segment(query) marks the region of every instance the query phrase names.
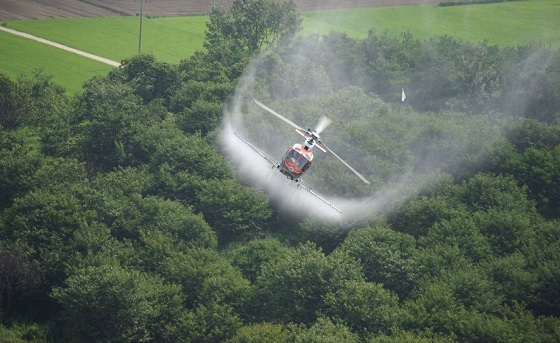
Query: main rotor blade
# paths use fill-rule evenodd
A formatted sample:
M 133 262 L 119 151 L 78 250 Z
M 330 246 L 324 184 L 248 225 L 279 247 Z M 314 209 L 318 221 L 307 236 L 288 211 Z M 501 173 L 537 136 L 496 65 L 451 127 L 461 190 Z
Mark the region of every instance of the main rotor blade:
M 330 119 L 325 116 L 322 116 L 316 126 L 315 131 L 318 135 L 319 134 L 329 126 L 332 122 Z
M 337 158 L 347 167 L 365 183 L 368 184 L 370 184 L 370 182 L 346 162 L 340 157 L 335 153 L 327 146 L 322 142 L 320 142 L 323 146 L 325 148 Z
M 295 128 L 303 131 L 307 131 L 297 125 L 281 115 L 277 113 L 273 110 L 268 107 L 257 100 L 255 99 L 252 100 L 259 106 L 277 117 L 290 125 Z

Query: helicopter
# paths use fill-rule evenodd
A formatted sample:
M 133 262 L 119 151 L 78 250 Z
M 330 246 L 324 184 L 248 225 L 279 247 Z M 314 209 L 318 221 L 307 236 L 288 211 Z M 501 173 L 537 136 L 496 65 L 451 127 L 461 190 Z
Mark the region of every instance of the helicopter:
M 330 152 L 366 184 L 370 184 L 370 182 L 328 147 L 320 138 L 319 134 L 333 122 L 325 116 L 320 119 L 314 130 L 308 129 L 306 130 L 276 112 L 254 98 L 253 102 L 260 107 L 280 119 L 294 128 L 296 132 L 306 140 L 302 143 L 296 143 L 291 146 L 282 157 L 280 161 L 275 160 L 235 132 L 235 135 L 267 161 L 271 167 L 283 175 L 289 180 L 294 182 L 298 188 L 301 187 L 340 213 L 343 212 L 304 183 L 301 178 L 309 168 L 313 162 L 314 158 L 312 148 L 316 147 L 323 152 Z
M 303 144 L 297 143 L 288 149 L 277 166 L 281 173 L 292 180 L 298 182 L 303 175 L 309 168 L 313 162 L 314 155 L 311 149 L 315 147 L 323 152 L 329 152 L 341 162 L 365 183 L 369 185 L 369 181 L 359 173 L 351 166 L 327 146 L 321 139 L 319 135 L 333 122 L 325 116 L 321 117 L 314 130 L 309 129 L 305 130 L 259 101 L 253 98 L 253 102 L 263 109 L 272 114 L 294 128 L 297 133 L 305 139 Z
M 253 99 L 254 103 L 268 112 L 272 114 L 286 123 L 295 128 L 296 133 L 302 136 L 305 140 L 303 144 L 297 143 L 292 145 L 283 156 L 280 162 L 276 166 L 282 174 L 298 183 L 301 178 L 311 165 L 314 158 L 312 148 L 316 147 L 323 152 L 329 152 L 334 156 L 348 168 L 366 184 L 370 184 L 370 182 L 345 161 L 330 149 L 320 138 L 319 134 L 327 128 L 333 122 L 325 116 L 321 117 L 314 130 L 310 129 L 306 130 L 276 112 L 257 100 Z

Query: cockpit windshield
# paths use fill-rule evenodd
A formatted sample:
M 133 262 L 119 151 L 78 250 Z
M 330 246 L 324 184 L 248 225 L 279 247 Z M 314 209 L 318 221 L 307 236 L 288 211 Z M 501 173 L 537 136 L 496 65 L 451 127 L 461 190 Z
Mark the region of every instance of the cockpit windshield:
M 301 155 L 297 162 L 297 166 L 299 170 L 305 171 L 309 165 L 310 164 L 308 159 L 304 156 L 306 155 Z
M 296 162 L 301 155 L 298 151 L 294 150 L 292 150 L 287 154 L 286 159 L 287 160 L 294 164 L 296 164 Z
M 306 154 L 302 154 L 301 150 L 297 148 L 294 148 L 287 152 L 287 153 L 284 158 L 285 162 L 290 164 L 296 169 L 302 172 L 304 172 L 308 169 L 311 164 L 311 162 L 307 156 Z

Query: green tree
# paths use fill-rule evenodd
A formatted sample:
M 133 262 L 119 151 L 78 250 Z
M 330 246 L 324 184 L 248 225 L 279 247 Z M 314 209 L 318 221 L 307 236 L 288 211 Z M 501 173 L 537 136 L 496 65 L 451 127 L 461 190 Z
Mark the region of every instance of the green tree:
M 560 165 L 560 149 L 548 150 L 550 149 L 541 149 L 529 148 L 506 162 L 502 168 L 507 172 L 510 173 L 520 180 L 522 184 L 527 186 L 531 198 L 538 202 L 539 206 L 543 212 L 556 217 L 560 216 L 559 206 L 560 202 L 559 182 L 560 176 L 558 165 Z
M 246 325 L 240 328 L 232 338 L 227 343 L 260 343 L 264 342 L 273 343 L 281 343 L 288 342 L 288 332 L 284 326 L 277 324 L 267 323 L 261 323 Z
M 361 262 L 367 281 L 382 284 L 385 288 L 393 291 L 401 297 L 406 297 L 413 288 L 416 280 L 415 251 L 415 240 L 409 235 L 396 232 L 386 226 L 381 225 L 360 230 L 351 231 L 348 236 L 338 248 L 341 252 Z
M 460 57 L 465 55 L 465 44 L 447 35 L 431 38 L 422 45 L 415 59 L 415 65 L 408 74 L 410 77 L 409 87 L 407 87 L 407 95 L 410 100 L 409 102 L 415 109 L 423 111 L 437 111 L 443 108 L 446 102 L 456 97 L 461 91 L 460 75 L 461 71 L 457 66 Z
M 226 102 L 234 90 L 234 80 L 236 76 L 228 75 L 228 72 L 222 62 L 206 62 L 207 57 L 203 60 L 198 60 L 193 56 L 190 60 L 181 62 L 180 68 L 182 79 L 173 95 L 170 99 L 170 110 L 176 114 L 177 120 L 177 126 L 185 132 L 192 134 L 198 131 L 205 135 L 217 128 L 221 120 L 224 107 L 224 102 Z
M 537 291 L 538 296 L 534 303 L 530 307 L 535 309 L 536 312 L 546 315 L 550 315 L 558 317 L 560 310 L 559 291 L 557 287 L 558 283 L 560 280 L 560 269 L 557 264 L 560 260 L 559 253 L 550 253 L 555 255 L 554 258 L 543 263 L 539 266 L 536 272 L 538 276 L 537 281 Z M 557 248 L 559 244 L 555 244 Z
M 535 224 L 539 222 L 539 218 L 529 213 L 521 213 L 517 211 L 501 211 L 492 209 L 486 212 L 477 212 L 472 215 L 482 234 L 486 236 L 492 246 L 493 255 L 511 254 L 519 250 L 524 246 L 532 243 L 535 237 Z
M 153 189 L 155 185 L 154 177 L 145 166 L 140 167 L 135 167 L 119 168 L 111 172 L 100 174 L 90 180 L 91 187 L 103 194 L 110 195 L 113 197 L 128 197 L 136 195 L 146 196 L 153 193 Z
M 181 242 L 186 246 L 216 247 L 216 238 L 214 233 L 200 215 L 196 215 L 191 208 L 186 207 L 179 202 L 152 196 L 142 197 L 138 194 L 128 196 L 114 197 L 100 192 L 91 198 L 91 202 L 95 204 L 95 210 L 100 215 L 98 219 L 110 227 L 115 237 L 122 240 L 130 239 L 138 242 L 142 232 L 157 231 L 166 233 L 177 242 Z
M 501 82 L 501 76 L 499 72 L 499 49 L 497 45 L 489 46 L 487 41 L 483 41 L 470 46 L 468 53 L 462 58 L 461 63 L 460 83 L 463 89 L 463 93 L 466 98 L 463 102 L 464 108 L 461 109 L 473 114 L 481 113 L 488 108 L 492 106 L 492 101 L 496 100 L 498 93 L 499 86 Z
M 525 117 L 534 118 L 542 122 L 553 123 L 558 119 L 558 112 L 560 97 L 557 80 L 560 74 L 560 57 L 557 51 L 544 46 L 538 43 L 530 43 L 523 46 L 508 47 L 503 49 L 504 63 L 500 66 L 504 81 L 501 86 L 501 95 L 497 102 L 504 113 L 510 113 L 514 118 Z
M 519 211 L 523 213 L 535 213 L 535 203 L 527 198 L 526 187 L 519 187 L 515 179 L 509 176 L 500 175 L 496 176 L 489 174 L 480 173 L 465 181 L 456 190 L 456 195 L 460 201 L 467 205 L 470 211 L 486 211 L 491 209 Z
M 0 243 L 0 308 L 5 314 L 9 312 L 14 304 L 38 291 L 44 282 L 44 274 L 36 261 L 30 260 L 14 247 L 5 247 Z
M 13 81 L 4 74 L 0 74 L 0 126 L 1 126 L 7 129 L 12 129 L 22 124 L 24 117 L 30 109 L 31 100 L 26 93 L 21 90 L 17 83 Z
M 65 264 L 74 254 L 74 249 L 68 243 L 75 232 L 95 223 L 97 218 L 96 213 L 84 206 L 84 199 L 89 190 L 83 186 L 75 184 L 53 189 L 42 189 L 30 192 L 24 196 L 15 200 L 13 205 L 5 212 L 0 223 L 0 231 L 4 237 L 26 249 L 24 253 L 40 263 L 46 274 L 48 284 L 63 282 L 65 275 Z
M 25 144 L 23 140 L 18 138 L 15 134 L 0 127 L 0 210 L 9 207 L 15 198 L 23 195 L 28 191 L 33 188 L 32 183 L 33 176 L 42 163 L 43 157 L 34 151 L 30 146 Z
M 268 205 L 268 200 L 265 194 L 258 190 L 240 184 L 232 180 L 227 179 L 225 180 L 208 180 L 203 182 L 200 189 L 197 194 L 197 203 L 195 207 L 199 212 L 203 213 L 205 219 L 209 224 L 217 233 L 219 239 L 219 243 L 223 245 L 234 241 L 245 240 L 258 237 L 266 231 L 272 212 Z
M 542 149 L 552 149 L 560 144 L 560 125 L 550 125 L 531 118 L 527 118 L 522 120 L 511 122 L 506 128 L 505 134 L 509 142 L 514 145 L 520 153 L 529 148 Z
M 36 171 L 31 179 L 31 183 L 32 189 L 54 189 L 68 185 L 74 185 L 84 183 L 88 181 L 88 179 L 84 164 L 72 158 L 55 158 L 46 156 L 41 162 L 42 162 L 40 166 Z
M 417 251 L 416 261 L 420 267 L 420 274 L 426 277 L 437 277 L 448 271 L 468 267 L 471 263 L 465 254 L 466 253 L 456 245 L 448 245 L 444 243 L 437 243 L 432 245 L 424 247 L 420 246 Z
M 473 261 L 481 261 L 492 257 L 492 249 L 489 240 L 481 232 L 477 224 L 472 218 L 461 216 L 450 220 L 444 220 L 431 227 L 426 236 L 419 239 L 419 245 L 423 247 L 430 248 L 439 244 L 447 245 L 449 247 L 457 246 L 464 256 Z
M 85 83 L 83 94 L 79 97 L 76 114 L 80 120 L 76 134 L 80 139 L 79 148 L 85 162 L 95 171 L 107 171 L 119 166 L 127 166 L 133 164 L 137 164 L 138 144 L 136 137 L 142 133 L 153 124 L 161 122 L 168 114 L 164 106 L 156 101 L 144 106 L 140 97 L 135 95 L 132 87 L 102 78 L 95 78 Z
M 230 247 L 231 251 L 227 253 L 230 261 L 231 261 L 232 265 L 239 269 L 245 278 L 252 282 L 255 281 L 259 271 L 264 264 L 280 260 L 289 252 L 289 248 L 285 246 L 278 240 L 271 238 L 266 238 L 264 239 L 254 239 L 242 245 Z
M 256 71 L 259 80 L 273 99 L 288 99 L 300 97 L 321 95 L 330 92 L 332 88 L 332 83 L 327 72 L 323 66 L 317 64 L 312 56 L 297 56 L 296 52 L 299 45 L 285 51 L 268 51 L 260 57 Z M 302 104 L 298 104 L 301 112 L 309 112 L 310 108 L 305 111 L 301 111 Z
M 182 338 L 185 342 L 201 343 L 224 342 L 234 337 L 236 333 L 242 325 L 241 319 L 233 313 L 232 308 L 226 304 L 214 302 L 210 302 L 205 304 L 202 304 L 189 314 L 189 320 L 187 325 L 181 329 L 183 333 Z
M 0 322 L 0 336 L 3 340 L 16 343 L 20 343 L 32 341 L 35 342 L 45 342 L 49 340 L 49 335 L 46 333 L 49 331 L 47 325 L 43 325 L 36 323 L 16 323 L 9 325 L 4 326 Z
M 531 268 L 529 262 L 525 256 L 518 251 L 513 254 L 501 257 L 496 257 L 481 265 L 485 272 L 495 283 L 496 293 L 503 297 L 506 304 L 511 304 L 516 303 L 525 306 L 533 301 L 535 292 L 538 286 L 537 279 L 538 275 Z
M 560 233 L 558 220 L 539 226 L 539 235 L 541 238 L 533 245 L 524 247 L 527 255 L 527 259 L 529 270 L 533 271 L 536 281 L 534 285 L 534 300 L 529 304 L 529 308 L 538 313 L 544 315 L 550 315 L 558 317 L 560 312 L 559 290 L 557 286 L 560 279 Z
M 334 322 L 330 318 L 319 317 L 309 328 L 302 326 L 297 326 L 293 325 L 289 327 L 290 331 L 289 338 L 291 342 L 304 343 L 355 343 L 360 342 L 359 336 L 351 331 L 348 327 L 342 324 Z
M 467 310 L 476 310 L 485 313 L 499 313 L 503 300 L 502 296 L 495 291 L 497 287 L 494 281 L 485 274 L 483 269 L 477 266 L 471 265 L 457 270 L 451 270 L 443 274 L 436 282 L 447 283 L 451 286 L 453 293 L 455 299 L 463 304 Z
M 368 333 L 377 335 L 381 333 L 390 334 L 396 331 L 401 325 L 402 318 L 403 314 L 399 307 L 398 301 L 398 297 L 386 289 L 380 284 L 371 283 L 360 280 L 353 280 L 346 283 L 343 288 L 334 293 L 326 294 L 325 301 L 327 308 L 325 312 L 329 317 L 339 319 L 354 331 L 367 335 Z
M 160 62 L 152 55 L 141 54 L 122 61 L 120 68 L 112 71 L 109 75 L 109 79 L 121 82 L 133 88 L 136 95 L 140 96 L 145 104 L 157 99 L 163 99 L 165 104 L 167 104 L 177 82 L 179 75 L 177 67 L 164 62 Z
M 228 40 L 250 51 L 256 51 L 268 45 L 286 42 L 293 38 L 300 29 L 301 22 L 295 4 L 292 0 L 282 2 L 271 0 L 234 0 L 229 13 L 216 6 L 210 14 L 210 21 L 206 35 L 205 47 L 218 45 Z
M 233 93 L 234 87 L 229 76 L 223 74 L 224 71 L 214 73 L 208 76 L 200 75 L 206 72 L 200 70 L 198 74 L 185 76 L 185 80 L 179 85 L 171 100 L 170 106 L 172 111 L 179 114 L 188 110 L 192 107 L 199 101 L 215 105 L 221 105 L 227 100 L 229 95 Z M 196 65 L 187 64 L 182 68 L 196 68 Z M 215 68 L 223 69 L 222 65 Z M 189 71 L 183 71 L 184 74 Z
M 189 308 L 194 308 L 199 305 L 214 303 L 227 305 L 232 307 L 237 311 L 241 311 L 245 303 L 245 297 L 248 292 L 249 282 L 245 280 L 237 269 L 231 266 L 225 258 L 219 255 L 217 251 L 203 248 L 193 247 L 184 252 L 179 251 L 175 251 L 166 259 L 162 263 L 159 271 L 166 279 L 174 283 L 182 285 L 183 291 L 188 297 L 187 304 Z
M 461 303 L 455 298 L 452 286 L 448 285 L 446 281 L 439 281 L 435 282 L 429 282 L 418 289 L 415 293 L 414 299 L 407 300 L 402 307 L 410 314 L 404 317 L 405 320 L 404 327 L 410 330 L 433 330 L 433 332 L 446 335 L 451 335 L 455 341 L 457 339 L 455 332 L 460 330 L 469 314 Z
M 62 308 L 64 339 L 71 341 L 94 342 L 132 342 L 160 340 L 165 336 L 165 328 L 161 322 L 173 320 L 173 316 L 180 316 L 182 309 L 182 298 L 180 294 L 180 287 L 173 285 L 166 285 L 159 279 L 131 269 L 127 269 L 115 264 L 106 264 L 99 266 L 93 266 L 75 270 L 65 282 L 63 286 L 53 289 L 52 297 L 58 301 Z
M 313 94 L 322 94 L 331 87 L 336 91 L 349 86 L 359 86 L 360 88 L 369 89 L 366 74 L 363 73 L 365 66 L 362 48 L 362 41 L 356 39 L 350 38 L 347 34 L 336 31 L 332 31 L 319 37 L 315 35 L 300 37 L 296 40 L 294 49 L 314 63 L 311 65 L 315 75 L 307 75 L 311 72 L 302 73 L 301 77 L 308 77 L 310 80 L 315 79 L 320 80 L 321 73 L 327 73 L 328 77 L 325 83 L 316 82 L 315 89 L 305 90 L 308 92 L 316 92 Z M 308 62 L 305 66 L 309 66 Z
M 370 30 L 366 39 L 362 42 L 364 58 L 366 67 L 364 71 L 368 74 L 370 80 L 375 80 L 371 87 L 373 92 L 384 98 L 389 95 L 386 93 L 403 84 L 406 80 L 404 70 L 406 66 L 399 63 L 407 63 L 406 60 L 399 57 L 400 56 L 404 57 L 403 50 L 398 37 L 387 32 L 379 34 L 374 30 Z
M 150 166 L 153 171 L 164 170 L 169 172 L 173 178 L 179 177 L 181 172 L 196 176 L 202 179 L 223 179 L 232 176 L 232 169 L 223 156 L 219 154 L 216 147 L 212 145 L 198 133 L 193 135 L 179 135 L 170 137 L 159 142 L 155 151 L 150 157 Z M 169 194 L 169 198 L 174 198 L 178 195 Z M 185 201 L 193 199 L 179 199 Z
M 390 221 L 393 227 L 397 230 L 412 235 L 416 238 L 425 236 L 430 228 L 435 224 L 444 220 L 449 220 L 466 212 L 466 206 L 451 197 L 436 195 L 437 196 L 424 197 L 413 199 L 400 210 L 390 216 Z
M 32 76 L 22 75 L 15 81 L 10 80 L 8 77 L 0 73 L 0 125 L 8 129 L 12 129 L 22 125 L 26 125 L 40 130 L 58 115 L 68 109 L 68 102 L 65 94 L 65 90 L 59 85 L 52 82 L 52 76 L 45 76 L 40 72 L 36 72 Z
M 65 89 L 52 81 L 53 75 L 44 75 L 39 71 L 29 76 L 23 75 L 19 77 L 17 81 L 21 88 L 28 96 L 31 100 L 31 107 L 29 112 L 25 118 L 25 124 L 38 130 L 41 131 L 44 126 L 49 124 L 52 120 L 56 120 L 58 116 L 63 115 L 70 110 L 72 103 L 65 93 Z
M 128 265 L 132 266 L 137 264 L 139 259 L 139 253 L 132 244 L 128 241 L 121 242 L 111 235 L 111 230 L 104 224 L 97 222 L 93 223 L 73 232 L 72 236 L 69 239 L 67 245 L 73 249 L 74 254 L 63 263 L 67 274 L 73 270 L 78 269 L 83 269 L 92 266 L 98 266 L 106 264 L 107 260 L 117 261 L 123 265 Z
M 254 317 L 267 321 L 274 321 L 285 323 L 289 322 L 311 324 L 316 320 L 317 312 L 325 308 L 324 295 L 330 293 L 335 293 L 344 287 L 345 282 L 352 280 L 360 280 L 362 276 L 360 268 L 356 261 L 348 257 L 333 255 L 325 256 L 321 251 L 316 249 L 311 243 L 300 246 L 291 253 L 287 254 L 283 259 L 263 265 L 257 276 L 254 286 L 254 298 L 252 302 L 255 308 Z
M 221 122 L 222 114 L 224 109 L 222 104 L 218 102 L 210 102 L 203 100 L 197 100 L 191 107 L 183 112 L 177 124 L 184 132 L 192 134 L 200 132 L 205 135 L 217 128 Z

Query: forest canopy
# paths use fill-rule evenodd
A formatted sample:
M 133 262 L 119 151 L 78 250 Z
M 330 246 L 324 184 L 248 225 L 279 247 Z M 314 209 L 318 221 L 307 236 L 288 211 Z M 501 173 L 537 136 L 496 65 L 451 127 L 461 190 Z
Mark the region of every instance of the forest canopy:
M 556 342 L 560 334 L 560 52 L 538 44 L 501 48 L 482 42 L 463 42 L 444 35 L 420 42 L 409 33 L 370 32 L 362 41 L 334 31 L 325 35 L 297 36 L 300 22 L 291 1 L 235 0 L 230 12 L 217 8 L 210 16 L 205 49 L 175 65 L 162 62 L 150 55 L 138 55 L 122 61 L 122 67 L 85 83 L 81 93 L 71 97 L 46 74 L 23 75 L 15 80 L 0 74 L 0 335 L 6 341 L 131 342 L 388 342 L 415 341 Z M 260 187 L 250 182 L 220 146 L 225 121 L 234 121 L 246 137 L 273 156 L 281 156 L 297 136 L 251 105 L 253 96 L 297 122 L 314 124 L 323 113 L 334 121 L 324 135 L 330 145 L 372 182 L 365 187 L 331 156 L 323 155 L 306 175 L 308 182 L 325 194 L 345 201 L 360 200 L 341 222 L 326 222 L 313 215 L 294 215 Z M 263 20 L 268 35 L 254 38 L 250 24 L 249 13 Z

